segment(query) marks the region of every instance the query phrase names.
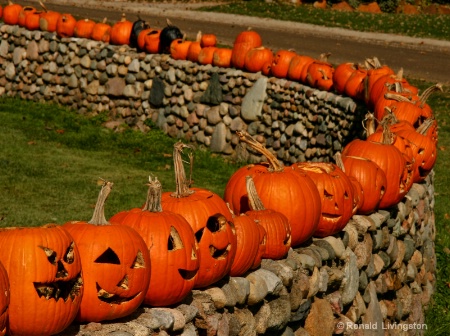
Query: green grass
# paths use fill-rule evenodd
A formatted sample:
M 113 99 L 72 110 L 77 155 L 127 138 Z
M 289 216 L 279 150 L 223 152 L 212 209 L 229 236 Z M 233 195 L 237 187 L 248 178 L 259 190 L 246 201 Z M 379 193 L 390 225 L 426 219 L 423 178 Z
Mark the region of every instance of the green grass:
M 249 0 L 247 1 L 234 1 L 227 4 L 211 7 L 203 7 L 198 10 L 213 12 L 219 12 L 285 20 L 331 27 L 338 27 L 357 31 L 386 33 L 404 35 L 413 37 L 432 38 L 446 40 L 450 40 L 450 15 L 432 15 L 421 14 L 417 15 L 395 14 L 396 15 L 385 13 L 375 14 L 359 12 L 347 12 L 332 10 L 315 9 L 312 5 L 303 5 L 297 6 L 286 3 L 281 3 L 277 1 L 269 2 L 261 0 Z
M 0 171 L 0 227 L 11 226 L 36 226 L 51 222 L 62 223 L 71 220 L 89 220 L 99 191 L 97 184 L 99 178 L 113 181 L 115 186 L 106 206 L 107 218 L 119 211 L 141 206 L 145 200 L 147 189 L 145 185 L 150 175 L 157 176 L 162 183 L 164 191 L 175 190 L 172 154 L 174 139 L 170 139 L 159 130 L 153 130 L 147 134 L 129 130 L 119 133 L 115 133 L 101 126 L 104 116 L 87 118 L 67 109 L 48 104 L 40 104 L 3 97 L 0 101 Z M 195 154 L 194 171 L 195 186 L 210 189 L 222 196 L 225 183 L 236 167 L 203 150 L 197 150 Z

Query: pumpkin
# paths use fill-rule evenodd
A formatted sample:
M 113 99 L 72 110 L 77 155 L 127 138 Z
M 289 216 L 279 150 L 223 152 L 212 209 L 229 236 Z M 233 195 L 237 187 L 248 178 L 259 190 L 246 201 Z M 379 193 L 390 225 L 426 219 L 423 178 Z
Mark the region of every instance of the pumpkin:
M 316 162 L 301 162 L 294 164 L 295 169 L 299 169 L 307 174 L 314 182 L 321 196 L 321 218 L 314 236 L 319 237 L 324 237 L 336 234 L 344 228 L 353 214 L 354 203 L 353 188 L 352 184 L 347 175 L 334 163 Z
M 265 156 L 268 162 L 247 165 L 238 169 L 229 179 L 225 187 L 224 198 L 236 215 L 250 210 L 246 184 L 246 175 L 252 176 L 259 196 L 265 207 L 283 213 L 288 219 L 291 226 L 291 246 L 297 246 L 311 238 L 317 227 L 321 216 L 321 200 L 319 192 L 313 180 L 303 172 L 296 170 L 291 166 L 284 166 L 270 151 L 244 131 L 238 131 L 237 134 L 242 142 L 249 146 L 252 150 Z
M 70 14 L 61 14 L 61 15 L 58 20 L 56 26 L 56 32 L 59 37 L 72 37 L 74 34 L 74 30 L 77 20 Z
M 199 266 L 198 251 L 197 243 L 192 229 L 188 222 L 181 215 L 168 211 L 163 211 L 161 204 L 162 185 L 159 181 L 150 179 L 147 199 L 143 207 L 117 213 L 108 221 L 115 223 L 126 225 L 136 230 L 143 238 L 149 250 L 151 264 L 149 289 L 145 296 L 144 303 L 153 306 L 168 306 L 179 302 L 187 296 L 194 286 Z
M 207 47 L 215 47 L 217 43 L 217 38 L 215 34 L 202 34 L 200 41 L 200 42 L 202 48 Z
M 37 11 L 36 8 L 35 8 L 31 6 L 24 6 L 21 10 L 18 15 L 18 19 L 17 24 L 22 27 L 25 27 L 25 22 L 26 18 L 28 15 Z
M 22 5 L 13 3 L 11 0 L 8 0 L 8 4 L 3 8 L 3 20 L 5 24 L 10 25 L 14 25 L 18 24 L 19 17 L 19 13 L 21 12 L 23 7 Z
M 186 60 L 188 53 L 189 47 L 192 42 L 193 41 L 189 41 L 185 40 L 185 36 L 182 38 L 173 40 L 170 46 L 170 54 L 173 59 L 178 60 Z
M 385 192 L 387 182 L 385 173 L 377 164 L 370 160 L 362 157 L 339 155 L 336 155 L 336 163 L 348 176 L 357 180 L 362 188 L 364 196 L 362 204 L 358 208 L 357 213 L 362 215 L 371 213 L 377 210 L 380 202 Z
M 273 52 L 271 49 L 261 46 L 262 47 L 253 48 L 248 51 L 245 57 L 244 66 L 245 70 L 251 72 L 255 73 L 263 70 L 263 68 L 269 64 L 271 65 L 273 58 Z
M 111 28 L 112 28 L 107 22 L 107 18 L 104 18 L 102 22 L 97 22 L 93 28 L 91 36 L 92 39 L 97 41 L 101 41 L 107 43 L 109 43 L 110 39 Z
M 164 54 L 170 54 L 170 46 L 173 41 L 174 40 L 183 38 L 183 35 L 180 29 L 174 25 L 167 18 L 167 26 L 162 29 L 159 37 L 160 41 L 159 46 L 159 53 Z
M 245 213 L 249 218 L 259 223 L 259 225 L 263 226 L 266 232 L 265 251 L 262 257 L 264 258 L 276 260 L 285 257 L 291 246 L 291 226 L 287 217 L 280 212 L 270 209 L 266 209 L 258 195 L 254 182 L 251 176 L 246 176 L 246 188 L 247 188 L 250 210 Z M 259 234 L 254 236 L 259 238 Z
M 81 262 L 83 270 L 84 291 L 77 317 L 77 321 L 96 322 L 115 319 L 129 315 L 138 308 L 143 301 L 149 285 L 150 275 L 150 259 L 147 245 L 141 236 L 133 229 L 124 225 L 112 225 L 105 219 L 104 208 L 105 202 L 111 191 L 113 183 L 104 181 L 98 197 L 93 216 L 89 222 L 83 221 L 75 221 L 67 222 L 63 226 L 72 236 L 80 252 Z
M 352 63 L 343 63 L 336 66 L 333 75 L 333 87 L 336 92 L 353 98 L 359 100 L 364 100 L 364 87 L 365 79 L 367 75 L 367 69 L 363 66 L 358 64 Z
M 212 65 L 220 67 L 228 68 L 232 65 L 231 64 L 232 49 L 226 48 L 216 48 L 213 53 Z
M 201 49 L 198 55 L 198 63 L 204 65 L 208 64 L 212 64 L 214 56 L 214 52 L 216 51 L 217 47 L 206 47 Z
M 236 236 L 237 240 L 236 245 L 236 254 L 230 270 L 229 275 L 234 277 L 241 276 L 251 269 L 259 266 L 263 255 L 260 256 L 261 250 L 261 241 L 265 242 L 266 232 L 264 226 L 262 226 L 255 220 L 245 214 L 241 214 L 233 217 L 233 221 L 236 232 Z M 260 230 L 264 232 L 264 236 L 261 240 Z M 264 245 L 264 253 L 265 251 L 265 243 Z M 258 258 L 260 260 L 255 262 Z
M 0 229 L 0 260 L 7 272 L 10 284 L 10 298 L 8 318 L 8 332 L 12 335 L 50 335 L 59 333 L 69 326 L 75 318 L 81 302 L 83 291 L 82 267 L 79 252 L 73 239 L 63 227 L 55 224 L 48 224 L 40 227 L 24 227 Z
M 150 29 L 148 30 L 144 30 L 140 33 L 138 41 L 140 48 L 147 52 L 148 53 L 155 54 L 159 52 L 160 46 L 160 38 L 161 30 L 155 29 Z
M 380 61 L 375 57 L 372 59 L 366 59 L 365 64 L 367 69 L 367 75 L 364 81 L 364 100 L 367 104 L 372 93 L 372 88 L 375 82 L 381 77 L 388 75 L 394 75 L 394 71 L 390 67 L 386 65 L 381 65 Z
M 286 78 L 291 60 L 297 54 L 293 51 L 289 50 L 278 50 L 274 55 L 272 61 L 271 68 L 271 72 L 273 76 L 280 78 Z
M 133 26 L 133 23 L 126 18 L 126 14 L 122 13 L 121 19 L 114 24 L 111 28 L 110 35 L 110 43 L 116 45 L 129 45 L 130 43 L 130 39 Z
M 398 203 L 406 194 L 411 186 L 412 172 L 407 166 L 405 157 L 397 148 L 392 145 L 392 136 L 386 131 L 382 142 L 377 142 L 357 139 L 352 141 L 346 145 L 342 153 L 345 156 L 353 156 L 366 158 L 376 163 L 382 169 L 386 176 L 386 190 L 379 204 L 379 208 L 383 209 L 388 208 Z
M 201 45 L 201 38 L 202 34 L 200 30 L 197 34 L 196 41 L 193 41 L 190 45 L 188 50 L 187 59 L 188 60 L 194 62 L 198 62 L 198 56 L 202 48 Z
M 75 37 L 91 39 L 92 33 L 96 24 L 93 20 L 87 19 L 83 19 L 77 21 L 74 28 L 74 35 Z
M 231 61 L 231 66 L 239 69 L 243 69 L 245 64 L 245 58 L 248 51 L 254 48 L 262 46 L 262 40 L 260 35 L 256 32 L 249 29 L 250 30 L 240 32 L 236 37 L 233 45 Z
M 329 54 L 324 54 L 321 54 L 320 60 L 316 60 L 310 64 L 307 69 L 306 84 L 323 91 L 330 91 L 333 87 L 333 79 L 334 67 L 328 61 Z
M 10 288 L 9 279 L 6 270 L 0 261 L 0 335 L 2 336 L 6 335 L 7 331 L 8 310 L 9 306 L 10 298 Z
M 45 31 L 51 32 L 55 32 L 57 23 L 61 15 L 59 12 L 53 11 L 49 11 L 44 4 L 43 5 L 42 1 L 39 2 L 43 10 L 43 11 L 40 16 L 39 23 L 40 30 Z
M 306 83 L 307 70 L 308 66 L 315 60 L 313 58 L 305 55 L 301 55 L 297 54 L 291 59 L 286 77 L 289 79 L 298 81 L 302 83 Z
M 162 206 L 164 211 L 171 211 L 182 215 L 189 223 L 192 227 L 199 245 L 199 256 L 200 264 L 196 282 L 194 288 L 200 288 L 208 286 L 223 278 L 230 271 L 236 252 L 236 240 L 235 229 L 232 220 L 232 215 L 227 205 L 221 197 L 209 190 L 201 188 L 190 188 L 189 183 L 186 177 L 181 154 L 184 149 L 192 150 L 192 147 L 181 142 L 177 142 L 174 146 L 174 154 L 173 152 L 176 183 L 176 192 L 164 192 L 162 195 Z M 193 162 L 193 154 L 191 150 L 189 154 L 191 166 Z
M 258 252 L 251 267 L 252 270 L 258 268 L 260 265 L 262 261 L 264 255 L 266 251 L 267 237 L 267 232 L 263 226 L 262 225 L 258 225 L 258 229 L 259 245 Z
M 40 18 L 41 16 L 44 12 L 36 10 L 26 15 L 24 25 L 25 28 L 31 31 L 40 29 Z

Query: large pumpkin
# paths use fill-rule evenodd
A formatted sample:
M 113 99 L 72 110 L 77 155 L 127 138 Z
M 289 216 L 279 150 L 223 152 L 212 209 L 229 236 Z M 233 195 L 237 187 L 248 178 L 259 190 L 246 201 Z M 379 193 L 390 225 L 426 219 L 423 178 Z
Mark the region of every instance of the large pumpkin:
M 244 213 L 250 209 L 245 179 L 247 175 L 252 176 L 259 196 L 265 207 L 282 213 L 287 217 L 291 225 L 291 246 L 296 246 L 308 240 L 314 233 L 320 220 L 321 212 L 320 194 L 312 179 L 303 172 L 297 171 L 292 167 L 285 167 L 270 151 L 244 131 L 238 131 L 237 133 L 241 141 L 247 144 L 250 148 L 266 157 L 268 162 L 247 165 L 238 169 L 229 179 L 225 188 L 224 199 L 236 214 Z
M 116 319 L 128 315 L 138 308 L 143 301 L 149 285 L 150 275 L 150 259 L 147 245 L 141 236 L 133 229 L 124 225 L 111 225 L 106 219 L 104 213 L 104 205 L 114 183 L 105 181 L 99 194 L 93 217 L 89 222 L 83 221 L 74 221 L 66 223 L 63 227 L 71 234 L 79 249 L 83 270 L 84 286 L 85 290 L 77 316 L 77 320 L 91 322 Z
M 7 331 L 8 312 L 10 299 L 10 286 L 8 276 L 6 271 L 2 263 L 0 261 L 0 336 L 5 336 Z
M 235 229 L 232 222 L 232 215 L 224 200 L 210 190 L 199 188 L 189 188 L 189 182 L 186 178 L 182 157 L 183 149 L 192 147 L 181 142 L 177 142 L 174 146 L 174 163 L 176 182 L 176 192 L 164 192 L 162 195 L 162 206 L 164 211 L 171 211 L 180 214 L 186 219 L 193 229 L 199 245 L 199 254 L 200 264 L 197 278 L 195 288 L 205 287 L 210 285 L 219 280 L 229 273 L 236 253 L 236 240 Z M 193 154 L 191 151 L 190 156 L 190 162 L 193 163 Z
M 353 186 L 347 175 L 334 163 L 314 162 L 304 162 L 294 164 L 295 168 L 301 170 L 307 174 L 314 182 L 321 196 L 321 216 L 319 224 L 314 234 L 317 237 L 326 237 L 340 232 L 346 225 L 353 214 L 354 203 L 353 192 Z
M 10 284 L 10 297 L 8 326 L 10 335 L 50 335 L 59 333 L 70 325 L 75 318 L 80 305 L 83 292 L 83 284 L 80 255 L 72 237 L 63 227 L 55 224 L 48 224 L 41 227 L 34 227 L 8 228 L 0 230 L 0 260 L 8 273 Z
M 143 238 L 149 250 L 151 265 L 149 289 L 146 293 L 144 303 L 153 306 L 168 306 L 179 302 L 187 296 L 194 286 L 199 266 L 198 248 L 194 233 L 188 222 L 180 215 L 170 211 L 163 211 L 161 204 L 162 187 L 160 181 L 150 179 L 147 199 L 143 208 L 135 208 L 128 211 L 119 212 L 110 218 L 110 222 L 129 226 L 136 230 Z
M 262 46 L 262 40 L 260 35 L 256 32 L 251 30 L 246 30 L 248 31 L 243 31 L 239 33 L 236 37 L 233 45 L 231 61 L 231 66 L 239 69 L 243 69 L 245 64 L 245 59 L 247 52 L 254 48 Z

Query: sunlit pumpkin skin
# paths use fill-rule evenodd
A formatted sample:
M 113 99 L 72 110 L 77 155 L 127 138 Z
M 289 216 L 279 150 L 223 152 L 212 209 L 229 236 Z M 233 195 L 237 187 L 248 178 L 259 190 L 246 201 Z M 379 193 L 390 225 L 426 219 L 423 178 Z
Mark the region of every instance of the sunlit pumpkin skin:
M 56 27 L 56 32 L 59 37 L 73 37 L 75 25 L 77 21 L 71 14 L 61 14 L 60 18 L 58 20 Z
M 133 26 L 133 22 L 127 20 L 125 13 L 123 13 L 121 19 L 122 20 L 117 21 L 112 27 L 110 33 L 110 43 L 114 45 L 129 45 L 130 43 L 130 39 Z
M 144 31 L 140 33 L 138 40 L 138 45 L 142 45 L 142 49 L 148 53 L 153 54 L 155 54 L 159 52 L 160 46 L 159 47 L 160 42 L 160 38 L 161 30 L 157 29 L 152 29 L 148 30 L 144 30 Z
M 342 159 L 343 165 L 345 169 L 345 173 L 350 177 L 355 178 L 360 184 L 363 190 L 364 196 L 362 204 L 358 208 L 357 213 L 362 215 L 371 213 L 377 210 L 380 202 L 385 192 L 387 182 L 385 173 L 377 164 L 370 160 L 365 158 L 353 156 L 344 156 L 343 154 Z
M 306 82 L 309 86 L 325 91 L 330 91 L 333 87 L 333 78 L 334 68 L 331 63 L 327 62 L 328 54 L 322 54 L 320 60 L 316 60 L 309 65 L 307 71 Z
M 19 16 L 19 14 L 22 10 L 23 6 L 19 4 L 16 4 L 9 0 L 8 5 L 6 5 L 3 9 L 3 13 L 2 17 L 5 24 L 11 25 L 15 25 L 18 24 Z
M 373 59 L 367 59 L 365 63 L 367 69 L 367 75 L 364 81 L 364 100 L 366 104 L 369 102 L 370 97 L 372 93 L 372 88 L 375 82 L 381 77 L 387 75 L 394 75 L 394 71 L 389 66 L 383 65 L 379 62 L 378 58 L 374 57 Z
M 54 224 L 48 224 L 41 227 L 25 227 L 0 229 L 0 260 L 7 272 L 10 284 L 10 296 L 8 326 L 8 334 L 13 335 L 46 335 L 57 334 L 69 326 L 75 318 L 80 305 L 84 287 L 81 270 L 81 260 L 77 247 L 69 233 L 61 226 Z
M 230 206 L 234 213 L 239 214 L 250 210 L 249 202 L 246 187 L 246 176 L 252 176 L 258 194 L 265 208 L 280 212 L 288 218 L 291 226 L 291 245 L 296 246 L 308 240 L 316 230 L 321 216 L 321 197 L 313 180 L 304 173 L 287 166 L 283 166 L 270 151 L 253 139 L 247 132 L 239 131 L 240 140 L 251 146 L 251 148 L 265 156 L 269 162 L 247 165 L 238 169 L 229 179 L 225 188 L 224 199 Z
M 25 24 L 26 18 L 28 15 L 37 11 L 36 8 L 35 8 L 31 6 L 24 6 L 21 10 L 18 15 L 18 20 L 17 24 L 22 27 L 25 27 Z
M 217 42 L 217 38 L 215 34 L 202 34 L 201 38 L 200 39 L 200 43 L 202 47 L 212 47 L 216 46 Z
M 24 26 L 27 29 L 31 31 L 40 29 L 40 18 L 43 13 L 42 11 L 39 11 L 35 10 L 37 11 L 32 12 L 27 15 L 26 14 Z
M 286 78 L 290 64 L 290 63 L 292 59 L 297 54 L 293 51 L 289 50 L 278 50 L 274 55 L 272 61 L 271 68 L 271 72 L 273 76 L 280 78 Z
M 422 109 L 414 104 L 411 100 L 404 96 L 392 93 L 385 93 L 385 99 L 379 99 L 376 103 L 374 109 L 374 116 L 377 120 L 381 120 L 385 117 L 386 113 L 386 107 L 388 107 L 394 114 L 398 120 L 403 120 L 407 121 L 416 127 L 417 127 L 423 122 L 422 115 Z
M 216 52 L 217 47 L 206 47 L 201 49 L 198 55 L 198 63 L 204 65 L 208 64 L 212 64 L 214 55 L 215 50 Z
M 100 192 L 93 217 L 89 222 L 83 221 L 75 221 L 67 222 L 63 226 L 72 236 L 80 252 L 81 262 L 83 269 L 84 291 L 80 307 L 76 318 L 78 321 L 95 322 L 115 319 L 129 315 L 141 305 L 148 289 L 150 277 L 150 258 L 147 246 L 142 237 L 133 229 L 124 225 L 112 225 L 104 218 L 104 203 L 110 192 L 113 184 L 105 181 Z
M 299 55 L 297 54 L 292 58 L 288 68 L 287 77 L 289 79 L 298 81 L 305 84 L 306 82 L 307 70 L 310 63 L 314 62 L 314 58 L 304 55 Z
M 259 237 L 259 247 L 258 252 L 251 267 L 252 270 L 257 269 L 260 265 L 262 261 L 264 255 L 266 251 L 267 237 L 267 232 L 263 226 L 262 225 L 258 225 Z
M 111 26 L 107 23 L 107 18 L 103 18 L 105 19 L 101 22 L 97 22 L 93 28 L 91 35 L 92 40 L 101 41 L 107 43 L 109 43 L 110 39 Z
M 312 162 L 294 163 L 295 168 L 303 171 L 313 180 L 321 196 L 321 218 L 314 236 L 319 237 L 326 237 L 340 232 L 347 224 L 353 213 L 354 203 L 353 194 L 353 188 L 351 182 L 346 174 L 334 163 Z
M 406 162 L 405 158 L 397 148 L 388 143 L 368 141 L 356 139 L 346 145 L 342 153 L 345 156 L 354 156 L 366 158 L 376 163 L 385 173 L 387 182 L 386 186 L 386 190 L 379 204 L 379 208 L 382 209 L 388 208 L 400 202 L 409 190 L 408 186 L 411 186 L 412 171 L 409 171 Z
M 181 39 L 177 39 L 173 40 L 170 46 L 170 54 L 173 59 L 178 60 L 186 60 L 188 53 L 189 47 L 192 42 L 193 41 L 188 41 L 183 38 Z
M 245 57 L 244 67 L 246 71 L 255 73 L 263 70 L 263 67 L 267 64 L 271 64 L 273 59 L 273 52 L 271 49 L 263 47 L 257 47 L 259 48 L 254 48 L 248 51 Z
M 151 265 L 149 289 L 146 294 L 144 303 L 153 306 L 165 306 L 177 303 L 184 299 L 194 287 L 199 266 L 198 248 L 194 233 L 190 225 L 181 215 L 168 211 L 163 211 L 161 205 L 161 185 L 159 181 L 150 179 L 148 196 L 143 208 L 136 208 L 118 213 L 110 218 L 110 222 L 129 226 L 136 230 L 143 238 L 149 250 Z
M 10 298 L 10 288 L 9 279 L 6 270 L 0 261 L 0 336 L 6 335 L 7 329 L 8 310 L 9 306 Z
M 86 18 L 87 19 L 78 20 L 74 28 L 74 35 L 75 37 L 84 38 L 90 39 L 92 37 L 92 33 L 94 28 L 96 24 L 94 21 Z
M 260 227 L 262 227 L 265 234 L 265 229 L 252 218 L 244 214 L 236 216 L 232 218 L 236 232 L 237 244 L 236 255 L 229 273 L 230 276 L 242 276 L 255 265 L 255 261 L 259 256 L 261 244 L 262 240 L 259 233 L 260 231 Z M 262 261 L 259 258 L 259 263 Z
M 262 40 L 260 35 L 256 32 L 251 30 L 246 30 L 248 31 L 243 31 L 238 34 L 235 39 L 233 46 L 231 61 L 231 66 L 239 69 L 243 69 L 245 64 L 245 58 L 248 51 L 254 48 L 262 46 Z
M 208 286 L 223 278 L 230 271 L 236 252 L 236 236 L 232 215 L 227 205 L 222 198 L 213 192 L 206 189 L 198 188 L 189 188 L 185 174 L 181 155 L 184 149 L 191 147 L 180 142 L 177 142 L 174 147 L 174 163 L 177 188 L 175 192 L 164 192 L 162 195 L 162 206 L 164 211 L 169 211 L 177 213 L 181 215 L 188 221 L 194 232 L 198 243 L 200 264 L 196 282 L 194 288 L 200 288 Z
M 231 64 L 232 49 L 226 48 L 217 48 L 214 50 L 212 64 L 215 66 L 226 68 L 229 68 Z
M 43 9 L 43 11 L 40 16 L 39 21 L 39 29 L 43 31 L 54 32 L 56 31 L 56 26 L 59 19 L 61 15 L 59 12 L 53 11 L 48 10 L 45 5 L 41 2 L 40 3 L 40 4 Z
M 357 64 L 353 63 L 341 63 L 334 69 L 333 78 L 333 87 L 336 92 L 353 98 L 359 100 L 364 100 L 364 82 L 367 75 L 367 69 Z
M 190 45 L 189 47 L 187 56 L 187 60 L 194 62 L 198 62 L 198 56 L 202 48 L 199 41 L 193 41 Z
M 266 232 L 265 251 L 262 256 L 264 258 L 276 260 L 280 259 L 286 256 L 291 246 L 292 237 L 291 236 L 291 226 L 287 217 L 280 212 L 270 209 L 266 209 L 258 195 L 252 176 L 246 176 L 246 187 L 248 194 L 249 202 L 251 210 L 248 211 L 244 214 L 246 215 L 263 226 Z

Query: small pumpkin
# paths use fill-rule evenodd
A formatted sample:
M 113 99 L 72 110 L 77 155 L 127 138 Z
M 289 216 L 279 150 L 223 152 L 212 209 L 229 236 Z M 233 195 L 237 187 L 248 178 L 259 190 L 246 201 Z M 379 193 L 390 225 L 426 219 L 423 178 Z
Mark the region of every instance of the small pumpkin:
M 3 19 L 4 23 L 10 25 L 14 25 L 18 24 L 19 18 L 19 13 L 22 11 L 23 7 L 22 5 L 14 3 L 10 0 L 8 0 L 8 4 L 3 8 Z
M 188 41 L 184 35 L 183 38 L 173 40 L 170 46 L 170 54 L 173 59 L 178 60 L 186 60 L 187 58 L 188 53 L 190 45 L 193 41 Z
M 212 64 L 219 67 L 228 68 L 232 65 L 231 64 L 232 49 L 228 48 L 217 48 L 214 50 Z
M 101 22 L 97 22 L 94 26 L 92 32 L 91 37 L 93 40 L 100 41 L 107 43 L 109 43 L 110 39 L 111 28 L 113 28 L 107 22 L 107 18 L 105 17 Z
M 197 34 L 196 40 L 191 43 L 189 47 L 187 56 L 187 60 L 194 62 L 198 62 L 198 56 L 202 48 L 201 45 L 201 41 L 202 33 L 200 30 Z
M 59 12 L 53 11 L 48 10 L 46 6 L 40 0 L 40 6 L 42 7 L 43 11 L 40 16 L 39 23 L 40 30 L 45 31 L 51 32 L 55 32 L 57 23 L 61 15 Z
M 200 41 L 201 47 L 215 47 L 217 43 L 217 38 L 215 34 L 202 34 Z
M 286 78 L 287 76 L 288 71 L 290 63 L 293 58 L 297 54 L 293 51 L 289 50 L 278 50 L 274 55 L 272 61 L 271 68 L 271 72 L 273 76 L 280 78 Z
M 309 65 L 313 62 L 315 62 L 313 58 L 309 56 L 296 54 L 291 60 L 286 77 L 289 79 L 298 81 L 302 83 L 306 83 L 307 70 Z
M 105 202 L 112 189 L 113 183 L 107 181 L 103 181 L 92 219 L 88 222 L 84 221 L 71 221 L 64 224 L 63 228 L 67 230 L 73 238 L 79 250 L 83 271 L 84 291 L 77 317 L 77 321 L 96 322 L 115 319 L 129 315 L 139 307 L 143 301 L 149 285 L 150 277 L 150 260 L 148 248 L 142 237 L 133 229 L 124 225 L 113 225 L 106 220 L 104 212 Z
M 116 45 L 129 45 L 130 43 L 130 39 L 133 26 L 133 23 L 126 18 L 126 14 L 122 13 L 121 19 L 114 24 L 111 28 L 110 35 L 110 43 Z
M 365 79 L 367 75 L 367 69 L 363 65 L 352 63 L 342 63 L 337 66 L 334 70 L 333 77 L 333 87 L 336 92 L 353 98 L 359 100 L 364 100 L 364 87 Z
M 212 64 L 214 56 L 214 52 L 216 51 L 217 47 L 206 47 L 201 49 L 198 55 L 198 63 L 204 65 L 208 64 Z
M 154 54 L 158 53 L 160 48 L 160 38 L 161 30 L 157 29 L 150 29 L 148 30 L 144 30 L 140 33 L 138 41 L 140 48 L 147 52 L 147 53 Z
M 253 48 L 248 51 L 245 57 L 244 67 L 246 71 L 252 72 L 257 73 L 255 72 L 263 71 L 264 67 L 272 63 L 273 57 L 273 52 L 271 49 L 261 46 L 262 47 Z
M 57 22 L 56 28 L 56 32 L 59 37 L 72 37 L 74 34 L 75 24 L 76 26 L 77 20 L 70 14 L 65 13 L 67 14 L 61 14 Z
M 25 24 L 26 18 L 28 15 L 37 11 L 33 6 L 23 6 L 21 10 L 18 15 L 18 19 L 17 24 L 22 27 L 25 27 Z
M 38 227 L 21 227 L 0 229 L 0 260 L 8 274 L 10 285 L 10 297 L 8 317 L 8 335 L 51 335 L 56 334 L 64 330 L 74 321 L 81 302 L 84 287 L 80 254 L 72 237 L 62 226 L 54 224 L 49 224 Z M 0 295 L 4 295 L 3 291 Z
M 96 24 L 94 21 L 86 18 L 87 19 L 82 19 L 77 21 L 74 28 L 74 36 L 81 38 L 85 38 L 89 39 L 92 37 L 92 33 Z
M 128 226 L 136 230 L 143 238 L 149 250 L 151 264 L 149 289 L 145 296 L 144 303 L 153 306 L 168 306 L 179 302 L 185 298 L 193 288 L 196 281 L 199 265 L 198 248 L 194 233 L 191 227 L 184 217 L 173 212 L 163 210 L 161 204 L 162 185 L 158 180 L 149 178 L 147 199 L 143 207 L 120 212 L 110 218 L 110 222 Z
M 329 54 L 323 53 L 318 61 L 317 59 L 309 65 L 307 70 L 306 83 L 311 86 L 320 90 L 326 91 L 330 91 L 333 87 L 333 79 L 334 67 L 328 61 Z
M 40 29 L 40 20 L 41 16 L 44 12 L 36 10 L 26 15 L 24 25 L 25 28 L 31 31 Z

